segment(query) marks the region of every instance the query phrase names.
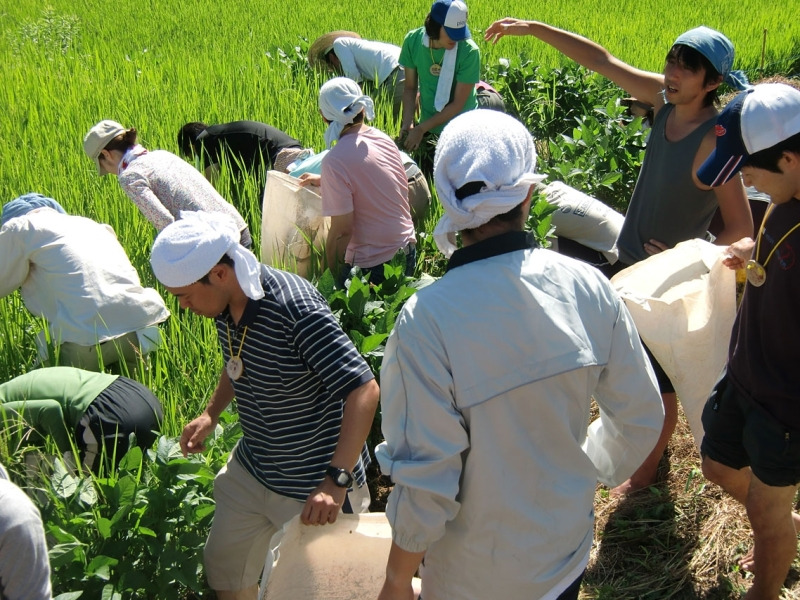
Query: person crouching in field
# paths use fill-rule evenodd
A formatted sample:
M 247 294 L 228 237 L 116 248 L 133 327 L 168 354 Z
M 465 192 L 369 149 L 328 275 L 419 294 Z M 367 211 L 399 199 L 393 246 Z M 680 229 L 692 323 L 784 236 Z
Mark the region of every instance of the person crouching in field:
M 310 45 L 308 53 L 308 61 L 311 68 L 325 67 L 335 73 L 349 78 L 360 84 L 369 83 L 374 90 L 383 89 L 392 95 L 393 113 L 395 118 L 400 115 L 405 85 L 405 71 L 399 63 L 400 47 L 383 42 L 362 39 L 358 33 L 347 31 L 333 31 L 320 36 Z
M 236 398 L 243 435 L 214 481 L 215 514 L 203 557 L 208 581 L 221 600 L 254 600 L 273 534 L 297 514 L 305 525 L 322 525 L 336 521 L 339 512 L 366 512 L 370 503 L 365 471 L 370 459 L 365 442 L 377 407 L 379 392 L 373 373 L 341 328 L 322 295 L 304 278 L 260 264 L 253 253 L 239 243 L 239 232 L 232 220 L 210 213 L 187 213 L 160 233 L 152 246 L 151 263 L 155 276 L 178 300 L 182 308 L 215 320 L 225 366 L 204 412 L 185 427 L 179 441 L 184 454 L 204 451 L 204 440 L 214 431 L 222 411 Z
M 369 274 L 370 282 L 378 284 L 384 280 L 384 265 L 399 254 L 404 262 L 406 275 L 413 275 L 416 265 L 416 239 L 408 198 L 408 180 L 400 153 L 393 141 L 381 131 L 366 124 L 374 115 L 372 98 L 363 94 L 358 84 L 348 78 L 338 77 L 330 80 L 321 87 L 319 95 L 320 112 L 328 125 L 325 135 L 326 147 L 331 148 L 323 160 L 321 175 L 304 174 L 299 178 L 302 185 L 320 185 L 323 214 L 332 218 L 326 244 L 327 265 L 340 283 L 347 279 L 352 267 L 359 267 L 364 274 Z
M 237 224 L 242 244 L 248 247 L 252 247 L 252 239 L 247 224 L 233 205 L 226 201 L 204 177 L 191 165 L 177 156 L 165 150 L 149 151 L 137 143 L 137 132 L 135 128 L 127 129 L 115 121 L 104 120 L 92 127 L 84 138 L 83 145 L 85 152 L 95 163 L 100 176 L 111 174 L 116 176 L 121 187 L 147 220 L 159 231 L 177 219 L 181 211 L 206 211 L 230 216 Z
M 110 226 L 77 215 L 68 215 L 58 202 L 41 194 L 29 193 L 4 204 L 0 221 L 0 298 L 19 288 L 23 301 L 30 312 L 47 320 L 49 335 L 42 331 L 37 338 L 40 361 L 50 364 L 56 363 L 94 370 L 125 363 L 129 372 L 133 372 L 140 357 L 161 346 L 161 334 L 157 325 L 169 318 L 169 312 L 156 289 L 141 287 L 139 276 Z
M 433 150 L 423 146 L 423 139 L 438 135 L 450 120 L 463 112 L 478 108 L 478 103 L 475 86 L 480 80 L 480 50 L 472 39 L 467 23 L 468 12 L 467 5 L 461 0 L 435 0 L 423 26 L 410 32 L 404 37 L 399 62 L 404 67 L 406 76 L 400 137 L 403 147 L 410 152 L 419 150 L 416 158 L 425 174 L 431 174 Z M 420 113 L 419 121 L 415 123 L 418 92 Z
M 186 123 L 179 131 L 177 138 L 178 145 L 182 154 L 190 159 L 201 158 L 204 174 L 208 180 L 213 182 L 218 174 L 222 163 L 226 160 L 235 177 L 240 177 L 245 173 L 256 176 L 262 183 L 268 169 L 287 173 L 288 167 L 304 152 L 301 142 L 282 131 L 268 124 L 249 120 L 241 120 L 228 123 L 210 125 L 200 122 Z
M 412 578 L 422 562 L 422 597 L 453 600 L 545 598 L 576 599 L 593 540 L 593 504 L 597 480 L 613 486 L 629 476 L 656 443 L 663 421 L 663 410 L 653 374 L 628 311 L 606 278 L 585 263 L 536 247 L 533 235 L 524 231 L 535 183 L 543 178 L 535 173 L 535 143 L 522 123 L 498 111 L 475 110 L 456 117 L 442 132 L 435 155 L 434 182 L 445 212 L 434 232 L 434 240 L 450 261 L 445 276 L 408 299 L 387 342 L 382 369 L 382 430 L 386 441 L 375 449 L 382 471 L 395 482 L 386 508 L 393 539 L 380 600 L 412 599 Z M 588 426 L 592 397 L 599 407 L 600 417 Z M 460 232 L 462 248 L 455 251 L 454 233 Z
M 716 149 L 697 171 L 698 178 L 709 186 L 722 186 L 740 171 L 745 184 L 769 195 L 772 201 L 754 241 L 748 237 L 731 244 L 726 265 L 734 269 L 746 268 L 747 282 L 731 338 L 727 371 L 706 404 L 703 415 L 705 434 L 701 447 L 703 474 L 745 505 L 754 535 L 754 549 L 739 562 L 743 569 L 754 572 L 753 585 L 744 597 L 750 600 L 777 600 L 796 552 L 800 517 L 792 508 L 800 481 L 800 381 L 797 370 L 800 359 L 800 319 L 797 315 L 800 294 L 800 92 L 784 84 L 762 84 L 739 95 L 721 112 L 716 125 Z
M 30 427 L 38 437 L 50 436 L 62 454 L 71 453 L 73 446 L 79 450 L 79 459 L 88 469 L 98 472 L 101 466 L 117 466 L 129 449 L 130 435 L 135 434 L 136 445 L 144 450 L 152 446 L 160 429 L 164 414 L 160 402 L 147 387 L 129 378 L 68 367 L 39 368 L 0 384 L 0 414 L 7 430 L 15 420 L 21 426 Z

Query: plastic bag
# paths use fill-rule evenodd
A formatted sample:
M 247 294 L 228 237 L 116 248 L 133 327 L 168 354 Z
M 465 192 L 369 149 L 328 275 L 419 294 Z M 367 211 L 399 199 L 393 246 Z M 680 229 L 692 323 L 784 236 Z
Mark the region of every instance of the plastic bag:
M 626 303 L 641 337 L 673 383 L 698 448 L 703 438 L 701 416 L 704 405 L 726 364 L 731 333 L 736 311 L 735 272 L 721 264 L 725 248 L 699 239 L 692 239 L 637 263 L 614 276 L 611 282 Z
M 312 274 L 315 261 L 321 263 L 322 252 L 330 224 L 330 219 L 322 215 L 321 197 L 313 188 L 301 187 L 297 179 L 289 175 L 271 170 L 267 176 L 262 206 L 261 261 L 268 265 L 294 272 L 307 278 Z

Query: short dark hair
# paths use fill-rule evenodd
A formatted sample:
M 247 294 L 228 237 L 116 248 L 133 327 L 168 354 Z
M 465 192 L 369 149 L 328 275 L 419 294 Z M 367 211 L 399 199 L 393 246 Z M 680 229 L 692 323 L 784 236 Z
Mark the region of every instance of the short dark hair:
M 438 40 L 440 36 L 442 25 L 434 20 L 431 13 L 429 13 L 426 18 L 424 23 L 425 33 L 433 40 Z
M 504 213 L 492 217 L 487 223 L 495 222 L 512 223 L 518 222 L 522 215 L 522 208 L 525 202 L 524 200 L 508 211 Z M 470 229 L 463 230 L 469 234 L 477 228 L 470 228 Z
M 800 132 L 790 137 L 769 148 L 754 153 L 747 158 L 743 166 L 748 166 L 763 169 L 771 172 L 778 173 L 782 172 L 778 165 L 779 162 L 784 153 L 788 152 L 796 154 L 800 156 Z
M 110 151 L 117 150 L 124 153 L 130 148 L 136 145 L 137 141 L 137 132 L 135 128 L 131 128 L 123 133 L 118 135 L 110 140 L 103 149 Z
M 705 56 L 697 50 L 689 46 L 681 44 L 674 44 L 666 56 L 666 62 L 674 60 L 682 67 L 696 73 L 702 69 L 705 73 L 703 82 L 703 86 L 719 81 L 722 76 Z M 709 91 L 704 99 L 704 106 L 710 106 L 717 102 L 719 87 Z
M 221 265 L 227 265 L 231 267 L 231 268 L 235 268 L 235 264 L 232 258 L 228 254 L 224 254 L 219 260 L 215 266 Z M 210 271 L 207 273 L 196 282 L 207 285 L 210 284 L 209 275 Z
M 193 156 L 198 143 L 197 139 L 200 134 L 208 128 L 207 124 L 200 122 L 188 122 L 178 132 L 177 140 L 180 152 L 186 156 Z

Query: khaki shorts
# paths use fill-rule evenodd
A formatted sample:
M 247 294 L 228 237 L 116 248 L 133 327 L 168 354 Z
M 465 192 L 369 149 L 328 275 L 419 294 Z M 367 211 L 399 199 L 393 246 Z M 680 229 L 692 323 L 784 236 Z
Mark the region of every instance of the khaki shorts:
M 211 530 L 204 549 L 204 564 L 209 586 L 215 590 L 242 590 L 258 584 L 268 553 L 271 538 L 285 523 L 301 513 L 305 503 L 273 492 L 264 486 L 248 473 L 236 458 L 233 450 L 227 464 L 216 476 L 214 484 L 214 496 L 216 507 Z M 369 505 L 369 493 L 365 486 L 348 494 L 355 512 L 365 512 Z M 365 491 L 367 495 L 366 507 L 363 500 L 354 496 L 362 496 Z

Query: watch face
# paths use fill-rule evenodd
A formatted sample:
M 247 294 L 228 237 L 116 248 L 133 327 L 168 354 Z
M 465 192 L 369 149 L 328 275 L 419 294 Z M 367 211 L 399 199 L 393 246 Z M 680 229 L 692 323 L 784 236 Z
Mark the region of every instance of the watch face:
M 329 467 L 326 472 L 338 487 L 349 487 L 353 481 L 353 475 L 344 469 L 340 469 L 335 467 Z

